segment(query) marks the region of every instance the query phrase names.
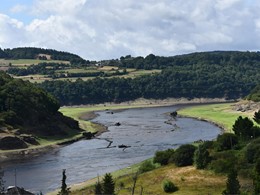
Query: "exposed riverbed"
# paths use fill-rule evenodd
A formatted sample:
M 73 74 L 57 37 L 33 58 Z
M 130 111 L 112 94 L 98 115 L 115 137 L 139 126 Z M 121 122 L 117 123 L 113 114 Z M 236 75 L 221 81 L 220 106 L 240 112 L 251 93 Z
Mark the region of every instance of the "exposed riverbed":
M 180 106 L 166 106 L 168 107 L 143 108 L 124 110 L 118 112 L 104 111 L 96 112 L 97 116 L 93 121 L 104 125 L 108 127 L 108 131 L 99 136 L 98 139 L 84 140 L 62 147 L 51 150 L 49 153 L 40 155 L 29 159 L 28 158 L 6 163 L 1 165 L 5 172 L 5 178 L 7 186 L 15 184 L 15 169 L 16 171 L 16 181 L 18 185 L 37 193 L 41 191 L 44 193 L 60 187 L 61 183 L 61 179 L 62 169 L 67 169 L 67 184 L 75 184 L 92 178 L 105 173 L 114 171 L 118 169 L 123 168 L 146 159 L 152 157 L 157 150 L 164 150 L 170 148 L 177 147 L 182 144 L 189 143 L 199 140 L 212 140 L 220 133 L 221 129 L 209 123 L 187 118 L 178 118 L 175 120 L 166 114 L 180 108 Z M 117 147 L 122 144 L 130 147 L 124 150 Z M 117 127 L 115 123 L 121 123 Z M 111 143 L 110 148 L 106 147 Z

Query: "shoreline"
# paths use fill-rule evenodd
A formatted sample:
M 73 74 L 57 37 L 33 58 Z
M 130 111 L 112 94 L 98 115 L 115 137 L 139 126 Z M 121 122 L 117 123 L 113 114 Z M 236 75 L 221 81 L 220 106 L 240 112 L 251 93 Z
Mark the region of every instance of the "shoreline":
M 113 103 L 108 103 L 100 105 L 101 104 L 95 105 L 90 105 L 70 106 L 75 108 L 84 108 L 84 107 L 88 108 L 90 107 L 95 110 L 83 112 L 79 115 L 79 119 L 89 121 L 97 117 L 96 110 L 94 108 L 102 106 L 101 110 L 112 110 L 116 112 L 122 111 L 128 109 L 140 108 L 149 107 L 159 107 L 177 105 L 185 105 L 189 106 L 194 105 L 210 104 L 217 103 L 223 103 L 232 102 L 222 99 L 207 99 L 201 98 L 189 100 L 185 98 L 176 99 L 170 98 L 162 100 L 152 100 L 140 99 L 136 101 L 128 102 L 124 102 L 119 104 Z M 47 153 L 51 150 L 56 149 L 65 145 L 73 143 L 86 138 L 82 135 L 78 137 L 65 140 L 58 143 L 51 144 L 46 146 L 42 145 L 41 146 L 23 149 L 19 149 L 11 151 L 3 151 L 5 150 L 0 151 L 0 162 L 2 163 L 19 159 L 24 158 L 29 158 Z M 93 134 L 97 137 L 103 133 L 107 131 L 108 127 L 104 125 L 98 123 L 92 122 L 92 124 L 97 125 L 99 129 Z M 200 120 L 198 117 L 194 119 Z M 204 120 L 207 122 L 213 122 Z M 218 125 L 213 123 L 215 125 L 219 127 Z M 224 127 L 220 127 L 222 129 Z

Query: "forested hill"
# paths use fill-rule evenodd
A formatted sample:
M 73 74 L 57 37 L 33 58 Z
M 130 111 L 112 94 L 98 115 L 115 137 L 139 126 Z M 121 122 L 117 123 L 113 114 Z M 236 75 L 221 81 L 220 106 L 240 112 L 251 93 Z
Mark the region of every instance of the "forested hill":
M 129 100 L 133 100 L 139 97 L 160 99 L 170 97 L 178 98 L 182 97 L 191 98 L 220 98 L 233 99 L 245 97 L 259 83 L 260 73 L 260 52 L 228 52 L 220 51 L 218 52 L 208 52 L 196 53 L 172 57 L 161 57 L 151 54 L 144 58 L 140 57 L 134 58 L 130 56 L 122 57 L 118 60 L 112 60 L 107 64 L 112 64 L 121 67 L 131 67 L 149 69 L 157 68 L 162 69 L 162 73 L 139 77 L 133 79 L 127 78 L 116 78 L 104 79 L 97 77 L 96 79 L 84 81 L 79 78 L 76 82 L 64 81 L 46 81 L 40 85 L 59 99 L 62 104 L 83 104 L 109 102 L 113 101 L 118 102 Z
M 0 58 L 9 59 L 44 59 L 61 60 L 68 61 L 72 64 L 89 64 L 89 61 L 84 60 L 84 59 L 77 55 L 66 52 L 58 51 L 50 49 L 46 49 L 30 47 L 23 47 L 19 48 L 7 49 L 2 50 L 0 47 Z
M 9 134 L 15 133 L 16 135 L 25 134 L 29 134 L 45 136 L 56 135 L 65 135 L 71 130 L 79 130 L 78 122 L 71 119 L 62 115 L 58 110 L 60 106 L 58 102 L 54 97 L 43 90 L 39 88 L 30 82 L 12 78 L 4 72 L 0 71 L 0 133 Z

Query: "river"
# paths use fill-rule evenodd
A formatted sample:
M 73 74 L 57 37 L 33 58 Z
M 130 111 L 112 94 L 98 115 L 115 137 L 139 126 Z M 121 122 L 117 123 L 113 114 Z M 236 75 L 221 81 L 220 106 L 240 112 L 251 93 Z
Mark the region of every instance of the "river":
M 209 123 L 188 118 L 178 118 L 175 120 L 165 113 L 172 112 L 182 106 L 166 106 L 168 107 L 145 108 L 131 109 L 113 112 L 107 111 L 95 112 L 99 115 L 92 121 L 100 123 L 108 127 L 108 131 L 99 136 L 99 139 L 83 140 L 60 148 L 54 149 L 47 154 L 43 154 L 29 159 L 27 158 L 14 161 L 1 165 L 5 172 L 4 180 L 6 181 L 6 186 L 14 185 L 21 186 L 35 193 L 43 192 L 44 193 L 55 190 L 61 186 L 62 169 L 66 169 L 67 181 L 67 185 L 78 183 L 93 178 L 97 176 L 123 168 L 146 159 L 152 157 L 156 151 L 170 148 L 174 148 L 182 144 L 191 143 L 197 140 L 212 140 L 220 133 L 221 129 Z M 123 144 L 131 147 L 124 150 L 117 147 Z M 111 148 L 106 148 L 111 141 Z M 114 125 L 118 122 L 122 125 L 118 126 Z

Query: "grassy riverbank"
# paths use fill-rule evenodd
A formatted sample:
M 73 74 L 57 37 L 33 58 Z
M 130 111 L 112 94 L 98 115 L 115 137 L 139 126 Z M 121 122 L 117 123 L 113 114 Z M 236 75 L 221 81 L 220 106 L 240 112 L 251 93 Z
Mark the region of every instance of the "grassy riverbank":
M 234 103 L 225 103 L 221 104 L 216 104 L 193 106 L 187 107 L 182 109 L 178 111 L 178 114 L 185 117 L 190 117 L 208 121 L 214 123 L 223 128 L 225 132 L 232 132 L 232 127 L 236 119 L 240 116 L 245 116 L 252 117 L 251 113 L 247 113 L 236 111 L 233 108 Z

